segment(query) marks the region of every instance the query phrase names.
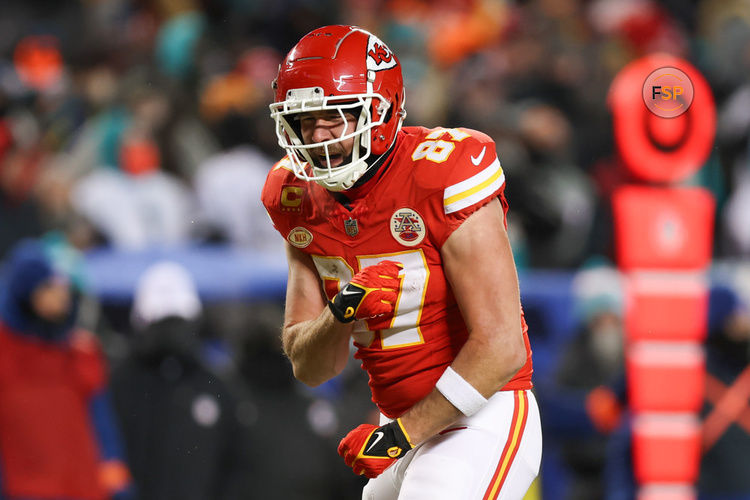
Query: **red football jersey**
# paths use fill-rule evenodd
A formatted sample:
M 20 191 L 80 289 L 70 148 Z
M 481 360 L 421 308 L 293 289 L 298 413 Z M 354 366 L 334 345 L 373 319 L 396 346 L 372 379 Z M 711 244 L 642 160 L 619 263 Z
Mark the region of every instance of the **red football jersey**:
M 399 293 L 393 318 L 356 321 L 354 337 L 357 357 L 369 375 L 373 399 L 383 413 L 390 418 L 398 417 L 431 391 L 446 367 L 450 365 L 467 339 L 467 329 L 443 270 L 440 249 L 452 232 L 471 214 L 497 196 L 507 212 L 504 194 L 504 176 L 491 138 L 477 131 L 462 129 L 404 127 L 399 133 L 390 161 L 379 176 L 369 181 L 375 183 L 365 195 L 344 205 L 333 194 L 314 182 L 305 182 L 295 177 L 286 158 L 279 162 L 268 175 L 262 199 L 276 228 L 290 244 L 311 255 L 329 300 L 361 269 L 386 259 L 403 263 Z M 520 318 L 528 357 L 525 365 L 502 390 L 531 389 L 532 361 L 525 320 Z

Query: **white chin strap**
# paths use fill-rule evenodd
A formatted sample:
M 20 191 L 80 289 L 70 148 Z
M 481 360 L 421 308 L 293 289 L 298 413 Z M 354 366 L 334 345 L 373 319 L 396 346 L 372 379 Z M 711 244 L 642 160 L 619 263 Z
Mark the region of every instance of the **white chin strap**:
M 329 191 L 333 191 L 337 192 L 349 189 L 361 178 L 368 169 L 368 165 L 362 158 L 349 164 L 341 166 L 346 168 L 339 170 L 339 167 L 333 167 L 330 171 L 326 168 L 313 167 L 314 181 Z M 306 179 L 297 174 L 297 178 Z

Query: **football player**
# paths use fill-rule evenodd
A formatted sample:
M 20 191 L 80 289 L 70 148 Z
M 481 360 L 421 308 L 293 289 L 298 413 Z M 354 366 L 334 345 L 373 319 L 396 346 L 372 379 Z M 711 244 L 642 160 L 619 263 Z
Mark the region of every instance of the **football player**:
M 341 440 L 338 451 L 354 472 L 371 478 L 364 490 L 363 499 L 521 499 L 538 472 L 541 456 L 540 415 L 531 389 L 532 359 L 505 219 L 504 176 L 491 138 L 479 132 L 463 128 L 402 127 L 406 110 L 401 65 L 389 48 L 373 34 L 353 26 L 326 26 L 304 36 L 283 60 L 274 84 L 276 98 L 270 106 L 280 144 L 288 153 L 268 175 L 262 198 L 277 230 L 286 238 L 289 275 L 282 341 L 296 378 L 313 387 L 335 377 L 346 366 L 351 340 L 368 375 L 372 396 L 381 413 L 381 426 L 362 424 Z

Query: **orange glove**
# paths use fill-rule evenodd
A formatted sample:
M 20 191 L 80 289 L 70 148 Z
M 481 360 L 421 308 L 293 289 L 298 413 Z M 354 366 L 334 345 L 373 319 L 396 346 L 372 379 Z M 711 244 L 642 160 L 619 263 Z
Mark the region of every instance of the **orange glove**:
M 328 304 L 334 316 L 341 322 L 345 323 L 357 320 L 373 318 L 393 313 L 399 288 L 399 273 L 403 265 L 393 261 L 385 260 L 360 270 L 352 279 Z
M 110 459 L 99 464 L 99 482 L 110 494 L 115 495 L 118 493 L 126 491 L 131 485 L 132 479 L 128 468 L 124 463 L 116 459 Z
M 605 386 L 598 386 L 589 392 L 586 398 L 585 405 L 586 410 L 595 428 L 600 432 L 604 434 L 608 434 L 614 430 L 619 424 L 622 412 L 622 408 L 614 392 Z
M 348 433 L 341 441 L 338 448 L 338 452 L 344 459 L 347 465 L 351 467 L 356 475 L 364 475 L 369 478 L 375 478 L 413 447 L 406 432 L 401 423 L 399 418 L 379 428 L 370 424 L 363 424 Z

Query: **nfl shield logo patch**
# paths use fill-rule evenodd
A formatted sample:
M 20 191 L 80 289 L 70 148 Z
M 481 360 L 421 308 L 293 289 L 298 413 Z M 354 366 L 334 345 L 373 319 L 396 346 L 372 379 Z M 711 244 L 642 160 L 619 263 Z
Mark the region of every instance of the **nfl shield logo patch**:
M 356 237 L 359 231 L 358 226 L 358 220 L 350 218 L 344 221 L 345 231 L 348 236 L 352 237 Z

